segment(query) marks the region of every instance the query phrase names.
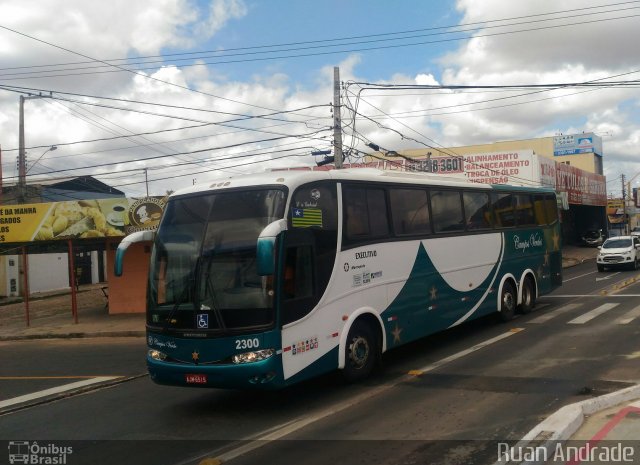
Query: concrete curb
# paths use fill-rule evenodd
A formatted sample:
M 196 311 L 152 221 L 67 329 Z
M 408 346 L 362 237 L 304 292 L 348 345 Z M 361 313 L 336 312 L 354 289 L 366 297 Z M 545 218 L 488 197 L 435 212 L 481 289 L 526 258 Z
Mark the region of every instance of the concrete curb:
M 551 452 L 558 442 L 568 440 L 582 425 L 586 416 L 591 415 L 595 413 L 626 402 L 640 398 L 640 385 L 635 385 L 621 390 L 594 398 L 564 406 L 541 422 L 528 433 L 514 446 L 511 450 L 526 450 L 527 447 L 544 448 Z M 535 461 L 526 463 L 534 465 L 544 463 Z M 498 464 L 513 463 L 509 461 L 499 461 Z
M 110 331 L 106 332 L 84 332 L 62 333 L 59 334 L 55 333 L 31 334 L 27 335 L 5 336 L 0 336 L 0 341 L 14 341 L 25 340 L 48 339 L 65 339 L 88 338 L 115 337 L 146 337 L 146 331 Z

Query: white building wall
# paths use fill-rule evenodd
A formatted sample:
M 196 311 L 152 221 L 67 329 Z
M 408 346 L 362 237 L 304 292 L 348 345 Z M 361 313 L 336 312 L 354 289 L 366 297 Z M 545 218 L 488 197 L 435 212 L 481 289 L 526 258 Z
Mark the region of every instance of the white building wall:
M 95 284 L 100 282 L 99 275 L 99 260 L 98 253 L 100 253 L 96 251 L 92 251 L 91 253 L 90 251 L 91 261 L 91 280 L 92 284 Z
M 29 270 L 29 285 L 30 293 L 42 292 L 69 288 L 69 274 L 68 255 L 65 253 L 53 253 L 51 254 L 30 254 L 28 266 Z
M 20 295 L 20 291 L 22 284 L 20 281 L 20 274 L 19 272 L 21 256 L 17 255 L 8 255 L 5 260 L 6 266 L 6 282 L 7 296 L 15 297 Z

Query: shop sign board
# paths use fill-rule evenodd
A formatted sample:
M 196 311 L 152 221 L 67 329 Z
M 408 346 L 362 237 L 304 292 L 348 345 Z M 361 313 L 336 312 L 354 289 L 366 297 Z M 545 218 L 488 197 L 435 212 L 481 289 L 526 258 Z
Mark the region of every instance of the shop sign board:
M 610 224 L 620 224 L 618 225 L 626 224 L 625 212 L 624 205 L 624 201 L 621 199 L 609 199 L 607 202 L 607 214 L 608 220 Z
M 593 133 L 592 132 L 579 134 L 555 136 L 553 139 L 553 148 L 554 156 L 561 156 L 588 153 L 594 153 L 600 156 L 603 154 L 602 147 L 602 139 Z
M 561 163 L 556 164 L 556 192 L 567 192 L 570 204 L 593 206 L 603 206 L 607 205 L 606 189 L 606 178 L 601 175 L 582 170 L 576 167 Z
M 532 150 L 523 150 L 521 151 L 499 152 L 464 155 L 465 169 L 465 174 L 469 181 L 474 182 L 493 184 L 539 184 L 537 165 L 534 161 L 534 155 Z
M 105 237 L 122 237 L 133 232 L 145 230 L 154 230 L 158 227 L 167 197 L 123 198 L 116 198 L 13 205 L 0 206 L 0 243 L 12 243 L 72 239 L 89 239 Z

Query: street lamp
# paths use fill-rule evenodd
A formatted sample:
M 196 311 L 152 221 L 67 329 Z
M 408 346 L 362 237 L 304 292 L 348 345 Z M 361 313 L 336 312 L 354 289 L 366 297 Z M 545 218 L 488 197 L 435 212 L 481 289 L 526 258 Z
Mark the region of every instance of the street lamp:
M 57 146 L 56 145 L 52 145 L 43 153 L 38 158 L 35 162 L 31 164 L 31 166 L 27 169 L 25 174 L 28 174 L 31 169 L 43 158 L 46 153 L 57 150 Z

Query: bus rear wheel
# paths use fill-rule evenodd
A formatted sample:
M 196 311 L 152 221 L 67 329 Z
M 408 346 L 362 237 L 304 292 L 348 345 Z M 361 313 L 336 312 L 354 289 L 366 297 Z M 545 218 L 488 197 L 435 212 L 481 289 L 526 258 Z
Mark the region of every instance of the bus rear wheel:
M 517 298 L 514 285 L 508 281 L 504 283 L 500 299 L 501 304 L 500 315 L 502 321 L 506 322 L 510 321 L 514 318 L 515 314 Z
M 377 342 L 373 330 L 370 325 L 363 321 L 359 320 L 354 323 L 350 329 L 348 334 L 345 351 L 345 363 L 343 371 L 343 375 L 348 382 L 355 382 L 360 381 L 368 377 L 372 372 L 378 357 L 378 351 Z
M 533 309 L 535 305 L 535 289 L 533 281 L 531 277 L 527 277 L 523 282 L 522 295 L 522 301 L 519 309 L 521 313 L 526 314 L 530 313 Z

